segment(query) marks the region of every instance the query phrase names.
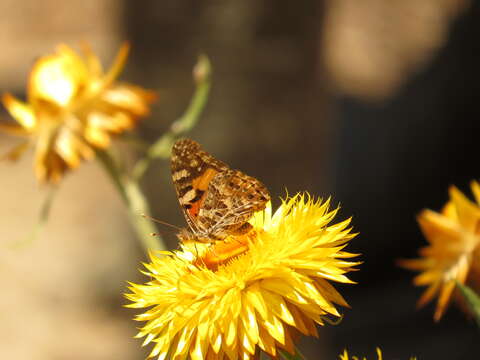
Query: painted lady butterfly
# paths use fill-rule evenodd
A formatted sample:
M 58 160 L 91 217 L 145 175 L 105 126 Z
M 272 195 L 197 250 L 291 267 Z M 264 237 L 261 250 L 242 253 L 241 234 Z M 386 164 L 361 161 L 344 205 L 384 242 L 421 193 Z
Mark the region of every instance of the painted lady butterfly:
M 253 227 L 248 222 L 254 213 L 265 208 L 266 204 L 270 199 L 268 191 L 260 181 L 237 170 L 230 169 L 227 165 L 203 150 L 197 142 L 189 139 L 180 139 L 172 147 L 171 165 L 172 177 L 178 198 L 189 228 L 178 235 L 181 240 L 190 239 L 206 243 L 224 239 L 230 235 L 246 234 Z

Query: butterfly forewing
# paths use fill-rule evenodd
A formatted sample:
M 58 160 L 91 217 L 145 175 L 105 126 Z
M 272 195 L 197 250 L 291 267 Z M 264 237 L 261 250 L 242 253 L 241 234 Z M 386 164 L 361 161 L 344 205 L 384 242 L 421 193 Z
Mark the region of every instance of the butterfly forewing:
M 173 181 L 181 207 L 193 236 L 199 240 L 204 241 L 222 239 L 230 235 L 248 232 L 250 226 L 248 222 L 254 212 L 264 209 L 270 197 L 267 189 L 260 181 L 237 170 L 232 170 L 225 164 L 201 149 L 199 144 L 192 140 L 183 139 L 176 142 L 173 146 L 171 164 Z

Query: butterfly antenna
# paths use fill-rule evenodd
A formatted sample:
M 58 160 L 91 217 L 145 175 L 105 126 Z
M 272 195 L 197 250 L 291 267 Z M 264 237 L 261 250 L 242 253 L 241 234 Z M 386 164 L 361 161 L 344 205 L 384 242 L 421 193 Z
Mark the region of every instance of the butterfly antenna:
M 197 245 L 194 241 L 194 246 L 196 254 L 196 257 L 197 259 L 199 254 L 197 246 L 195 245 Z M 203 263 L 203 258 L 202 261 Z
M 152 217 L 146 214 L 141 214 L 141 216 L 155 222 L 163 225 L 168 226 L 175 229 L 179 231 L 182 229 L 178 227 L 169 223 L 162 221 L 158 219 Z M 157 233 L 153 233 L 152 235 L 158 235 Z

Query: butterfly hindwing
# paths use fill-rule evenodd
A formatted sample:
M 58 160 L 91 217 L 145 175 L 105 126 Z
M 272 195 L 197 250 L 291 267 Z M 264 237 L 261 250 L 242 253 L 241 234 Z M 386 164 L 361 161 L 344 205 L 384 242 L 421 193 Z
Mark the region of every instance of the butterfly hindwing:
M 248 228 L 247 222 L 256 211 L 262 210 L 269 199 L 269 194 L 265 187 L 257 180 L 236 170 L 230 170 L 218 173 L 210 182 L 202 207 L 199 213 L 198 222 L 202 224 L 206 224 L 216 236 L 224 237 L 230 234 L 246 232 Z

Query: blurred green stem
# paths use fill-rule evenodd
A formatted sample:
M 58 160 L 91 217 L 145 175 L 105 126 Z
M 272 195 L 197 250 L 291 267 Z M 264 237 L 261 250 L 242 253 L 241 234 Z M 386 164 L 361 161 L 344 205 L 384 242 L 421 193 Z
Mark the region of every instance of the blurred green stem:
M 128 208 L 130 220 L 136 231 L 138 237 L 140 237 L 142 244 L 147 252 L 150 250 L 166 250 L 166 247 L 157 231 L 157 229 L 150 217 L 150 209 L 147 201 L 137 182 L 133 180 L 129 180 L 125 182 L 125 190 L 129 204 Z
M 207 102 L 211 84 L 211 66 L 207 57 L 202 55 L 195 66 L 193 72 L 196 88 L 195 92 L 188 107 L 182 116 L 173 123 L 168 131 L 149 147 L 144 157 L 138 161 L 133 170 L 132 177 L 137 181 L 141 179 L 150 165 L 151 161 L 157 158 L 168 158 L 170 155 L 171 148 L 176 138 L 182 134 L 190 130 L 195 125 Z
M 293 355 L 287 352 L 288 351 L 281 350 L 279 351 L 281 355 L 282 358 L 286 360 L 305 360 L 305 358 L 303 354 L 299 351 L 297 347 L 295 347 L 295 354 Z
M 19 241 L 18 240 L 12 243 L 12 248 L 19 248 L 26 245 L 30 244 L 36 239 L 43 229 L 47 222 L 50 215 L 51 208 L 56 194 L 58 190 L 58 187 L 52 185 L 48 190 L 47 196 L 46 196 L 40 209 L 39 215 L 36 223 L 30 233 L 23 239 Z
M 138 238 L 147 252 L 151 250 L 167 250 L 160 236 L 156 233 L 157 229 L 150 217 L 150 209 L 147 201 L 141 190 L 137 181 L 130 178 L 120 170 L 119 166 L 115 162 L 113 158 L 108 152 L 99 150 L 97 152 L 97 158 L 109 176 L 122 198 L 128 210 L 128 216 Z
M 460 290 L 461 293 L 465 299 L 475 318 L 478 327 L 480 328 L 480 296 L 473 291 L 472 289 L 467 286 L 460 283 L 460 282 L 456 281 L 456 285 Z
M 165 250 L 166 248 L 161 238 L 156 232 L 156 227 L 150 217 L 150 211 L 148 203 L 138 184 L 154 158 L 169 158 L 172 145 L 177 137 L 191 129 L 196 123 L 206 104 L 211 86 L 210 82 L 211 68 L 208 58 L 202 54 L 195 66 L 193 72 L 196 88 L 195 92 L 188 107 L 183 115 L 172 124 L 169 130 L 147 149 L 145 156 L 138 161 L 134 167 L 130 177 L 126 174 L 107 151 L 97 150 L 97 158 L 100 162 L 112 181 L 127 207 L 130 220 L 145 250 Z

